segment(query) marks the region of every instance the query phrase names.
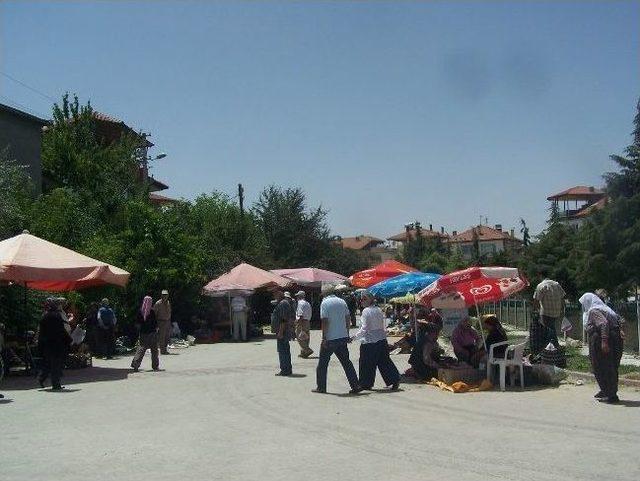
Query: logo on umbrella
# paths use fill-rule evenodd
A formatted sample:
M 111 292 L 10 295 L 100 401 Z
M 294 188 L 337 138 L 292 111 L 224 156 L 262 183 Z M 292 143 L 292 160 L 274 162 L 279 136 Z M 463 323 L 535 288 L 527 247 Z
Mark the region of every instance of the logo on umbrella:
M 479 296 L 484 295 L 488 293 L 492 290 L 492 286 L 490 285 L 484 285 L 484 286 L 472 288 L 470 290 L 471 294 L 475 296 Z

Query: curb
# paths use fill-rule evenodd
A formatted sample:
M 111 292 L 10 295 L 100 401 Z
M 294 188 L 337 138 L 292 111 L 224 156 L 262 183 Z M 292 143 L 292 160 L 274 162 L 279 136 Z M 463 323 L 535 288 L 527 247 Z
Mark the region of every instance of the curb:
M 577 378 L 584 379 L 595 382 L 595 377 L 592 373 L 575 371 L 567 371 L 569 377 L 573 378 Z M 640 388 L 640 380 L 630 379 L 626 379 L 623 377 L 619 377 L 619 384 L 627 386 Z

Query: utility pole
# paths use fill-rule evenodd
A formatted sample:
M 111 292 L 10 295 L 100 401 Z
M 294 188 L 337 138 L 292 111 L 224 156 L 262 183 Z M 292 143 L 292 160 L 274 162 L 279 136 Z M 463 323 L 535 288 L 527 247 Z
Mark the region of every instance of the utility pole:
M 239 183 L 238 186 L 238 192 L 239 202 L 240 212 L 241 218 L 244 217 L 244 189 L 241 183 Z

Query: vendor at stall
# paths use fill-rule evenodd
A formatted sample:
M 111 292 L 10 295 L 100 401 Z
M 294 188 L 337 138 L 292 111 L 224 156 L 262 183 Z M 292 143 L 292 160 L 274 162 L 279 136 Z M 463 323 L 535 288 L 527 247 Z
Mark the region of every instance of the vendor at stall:
M 458 360 L 466 363 L 476 368 L 479 366 L 480 361 L 484 359 L 486 355 L 481 343 L 481 335 L 471 326 L 470 319 L 467 315 L 465 318 L 460 321 L 452 333 L 451 340 L 454 352 Z
M 487 333 L 485 341 L 485 349 L 486 353 L 490 353 L 491 345 L 507 341 L 507 335 L 505 330 L 495 314 L 489 314 L 482 317 L 483 325 Z M 504 358 L 507 345 L 502 345 L 494 348 L 493 355 L 496 358 Z
M 410 369 L 405 372 L 406 376 L 414 377 L 419 380 L 429 380 L 434 377 L 437 377 L 439 366 L 444 352 L 437 342 L 438 336 L 440 331 L 437 325 L 429 322 L 422 325 L 421 328 L 423 332 L 414 347 L 409 358 Z

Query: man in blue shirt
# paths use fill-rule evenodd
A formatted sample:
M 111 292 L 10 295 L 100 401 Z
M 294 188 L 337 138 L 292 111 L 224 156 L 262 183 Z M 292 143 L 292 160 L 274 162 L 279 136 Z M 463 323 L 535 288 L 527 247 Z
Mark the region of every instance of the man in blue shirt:
M 357 375 L 353 365 L 349 358 L 349 354 L 347 345 L 351 340 L 349 336 L 349 329 L 351 321 L 349 309 L 345 301 L 334 295 L 334 288 L 330 286 L 323 288 L 324 298 L 320 307 L 320 314 L 322 326 L 322 340 L 317 369 L 317 388 L 312 392 L 321 393 L 326 393 L 327 369 L 331 357 L 334 353 L 342 365 L 351 387 L 350 394 L 358 394 L 363 388 L 359 385 Z
M 113 310 L 110 306 L 108 298 L 104 298 L 101 303 L 101 307 L 98 311 L 97 317 L 99 330 L 99 337 L 100 341 L 99 346 L 100 354 L 107 359 L 112 359 L 115 348 L 115 328 L 117 321 L 117 319 Z

